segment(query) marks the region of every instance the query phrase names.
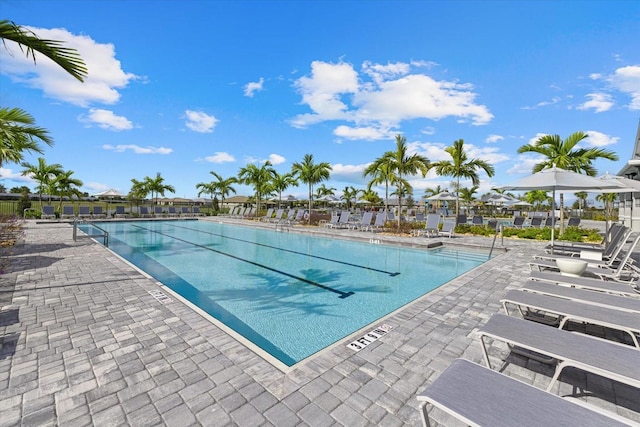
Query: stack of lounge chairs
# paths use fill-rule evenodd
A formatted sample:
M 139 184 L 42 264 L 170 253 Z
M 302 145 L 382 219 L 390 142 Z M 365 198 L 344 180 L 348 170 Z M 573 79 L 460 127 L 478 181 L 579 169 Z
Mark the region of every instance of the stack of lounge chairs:
M 466 425 L 571 425 L 590 426 L 637 425 L 631 420 L 598 405 L 597 400 L 566 399 L 558 395 L 560 390 L 556 385 L 561 375 L 569 368 L 574 372 L 590 374 L 637 389 L 640 396 L 640 273 L 631 256 L 635 251 L 640 235 L 634 236 L 624 226 L 616 226 L 605 240 L 614 237 L 605 245 L 567 245 L 561 254 L 537 254 L 532 262 L 530 279 L 519 289 L 508 291 L 501 300 L 505 314 L 494 314 L 476 333 L 481 345 L 485 367 L 463 359 L 457 359 L 428 387 L 417 397 L 424 426 L 429 426 L 429 408 L 443 411 Z M 504 367 L 511 362 L 511 354 L 549 365 L 554 372 L 549 381 L 541 384 L 538 380 L 532 386 L 501 373 Z M 575 277 L 561 273 L 555 264 L 553 256 L 579 260 L 586 249 L 603 256 L 582 258 L 588 265 L 583 276 Z M 587 380 L 583 389 L 573 393 L 597 396 L 601 380 L 592 382 Z M 510 355 L 505 359 L 493 347 L 507 349 Z

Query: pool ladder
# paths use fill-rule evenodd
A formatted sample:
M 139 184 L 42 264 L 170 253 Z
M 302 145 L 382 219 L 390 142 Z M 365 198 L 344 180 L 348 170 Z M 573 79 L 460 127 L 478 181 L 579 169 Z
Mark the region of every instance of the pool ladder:
M 278 230 L 283 232 L 285 231 L 289 232 L 290 228 L 290 226 L 288 222 L 284 221 L 279 221 L 275 223 L 275 230 L 278 231 Z
M 97 225 L 93 223 L 80 218 L 75 218 L 73 224 L 73 240 L 76 241 L 81 238 L 90 238 L 103 237 L 103 245 L 108 248 L 109 238 L 109 233 L 105 230 Z M 97 229 L 102 233 L 89 235 L 89 234 L 82 235 L 78 235 L 77 231 L 78 229 L 78 224 L 85 224 Z

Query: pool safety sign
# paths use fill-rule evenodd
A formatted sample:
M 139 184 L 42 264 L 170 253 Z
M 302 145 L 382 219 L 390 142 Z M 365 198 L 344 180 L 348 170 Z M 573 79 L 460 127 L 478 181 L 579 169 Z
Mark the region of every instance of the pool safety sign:
M 387 333 L 393 329 L 393 326 L 386 324 L 382 324 L 358 339 L 348 344 L 347 347 L 357 352 L 361 350 L 370 344 L 374 342 Z
M 157 290 L 150 290 L 149 293 L 150 294 L 156 299 L 160 302 L 164 304 L 171 302 L 171 299 L 165 294 L 161 291 Z

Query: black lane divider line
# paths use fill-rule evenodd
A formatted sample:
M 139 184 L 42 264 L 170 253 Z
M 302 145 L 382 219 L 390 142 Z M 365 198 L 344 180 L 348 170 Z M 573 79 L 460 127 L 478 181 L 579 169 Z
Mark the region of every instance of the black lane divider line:
M 400 275 L 400 272 L 392 272 L 356 264 L 346 262 L 334 259 L 314 255 L 310 255 L 305 253 L 291 250 L 251 241 L 227 236 L 216 233 L 200 230 L 182 226 L 171 224 L 174 227 L 202 233 L 229 239 L 245 243 L 253 244 L 259 246 L 291 253 L 310 257 L 326 261 L 332 262 L 376 272 L 387 274 L 392 277 Z
M 339 298 L 343 299 L 355 294 L 353 291 L 345 292 L 330 287 L 310 280 L 303 277 L 296 276 L 292 274 L 258 263 L 227 253 L 196 243 L 158 231 L 135 225 L 131 225 L 134 227 L 171 238 L 182 242 L 191 245 L 223 255 L 255 266 L 280 274 L 303 282 L 326 290 L 340 295 Z

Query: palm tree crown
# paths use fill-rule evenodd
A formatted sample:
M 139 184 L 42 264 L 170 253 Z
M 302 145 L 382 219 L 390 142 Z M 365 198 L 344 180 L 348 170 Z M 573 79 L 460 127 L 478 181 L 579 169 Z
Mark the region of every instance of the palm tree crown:
M 0 107 L 0 167 L 7 162 L 20 163 L 23 159 L 23 151 L 33 151 L 41 154 L 44 152 L 38 144 L 38 140 L 44 142 L 49 146 L 53 146 L 53 140 L 49 137 L 48 132 L 44 129 L 34 125 L 35 121 L 31 115 L 21 109 Z
M 56 176 L 63 173 L 63 167 L 59 164 L 47 164 L 44 158 L 40 156 L 36 165 L 24 162 L 20 165 L 25 168 L 20 174 L 24 176 L 31 176 L 39 184 L 36 188 L 39 194 L 39 200 L 42 205 L 42 194 L 45 193 L 51 196 L 52 190 L 52 183 Z M 52 200 L 50 196 L 48 200 Z
M 175 193 L 175 189 L 172 185 L 164 184 L 164 179 L 158 171 L 155 178 L 145 177 L 144 184 L 147 189 L 151 194 L 155 204 L 157 204 L 157 199 L 159 195 L 164 196 L 166 191 L 173 193 Z
M 439 176 L 450 176 L 456 178 L 456 215 L 459 215 L 459 200 L 460 178 L 471 179 L 474 186 L 480 185 L 480 180 L 477 170 L 482 169 L 491 178 L 495 172 L 492 165 L 485 161 L 477 158 L 469 159 L 464 147 L 464 141 L 460 139 L 453 142 L 453 145 L 445 148 L 445 151 L 451 156 L 451 160 L 446 160 L 435 162 L 431 165 Z
M 297 179 L 308 185 L 308 193 L 309 201 L 308 205 L 309 213 L 309 222 L 311 218 L 313 191 L 313 185 L 329 179 L 331 169 L 332 169 L 330 164 L 326 162 L 315 164 L 312 154 L 306 154 L 301 162 L 295 162 L 292 166 L 292 172 Z
M 257 208 L 257 212 L 260 212 L 262 196 L 270 191 L 269 185 L 275 175 L 276 171 L 274 170 L 270 161 L 266 161 L 263 165 L 259 167 L 255 164 L 251 163 L 240 169 L 238 176 L 239 182 L 245 184 L 254 186 Z

